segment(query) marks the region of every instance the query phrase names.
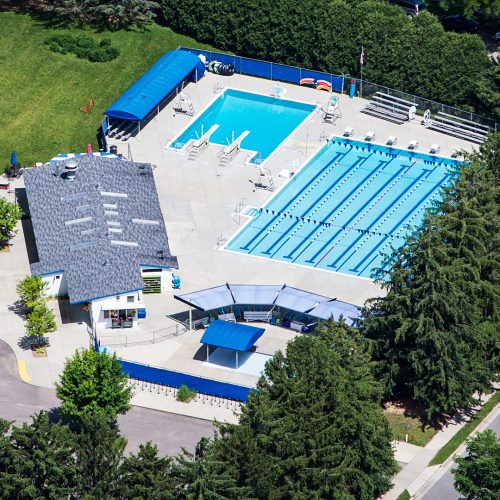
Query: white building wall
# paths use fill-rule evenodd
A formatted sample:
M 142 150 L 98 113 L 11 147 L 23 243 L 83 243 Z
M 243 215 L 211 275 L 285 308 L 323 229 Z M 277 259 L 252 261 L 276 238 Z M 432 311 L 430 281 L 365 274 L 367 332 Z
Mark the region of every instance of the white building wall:
M 111 328 L 112 324 L 112 317 L 105 318 L 105 311 L 112 311 L 129 310 L 134 309 L 136 312 L 136 316 L 132 322 L 135 328 L 141 320 L 137 318 L 137 310 L 145 308 L 145 305 L 142 301 L 141 297 L 142 291 L 137 291 L 105 298 L 93 300 L 90 304 L 89 309 L 89 313 L 93 323 L 98 329 L 107 328 Z
M 64 273 L 57 274 L 46 276 L 42 276 L 42 282 L 47 283 L 46 296 L 65 296 L 68 294 L 67 285 L 66 279 Z
M 154 271 L 152 272 L 141 273 L 144 275 L 142 276 L 160 276 L 161 280 L 160 285 L 161 289 L 161 293 L 173 291 L 172 280 L 173 276 L 173 272 L 169 269 L 156 268 L 152 267 L 145 266 L 141 267 L 141 271 L 147 270 Z

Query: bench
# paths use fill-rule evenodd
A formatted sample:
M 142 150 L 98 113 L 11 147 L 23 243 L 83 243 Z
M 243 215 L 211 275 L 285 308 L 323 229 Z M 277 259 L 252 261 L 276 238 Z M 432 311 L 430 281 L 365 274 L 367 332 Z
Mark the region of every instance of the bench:
M 484 137 L 490 130 L 484 128 L 474 127 L 458 121 L 448 119 L 441 116 L 436 116 L 433 121 L 438 121 L 442 123 L 452 125 L 453 127 L 457 127 L 478 135 Z
M 478 134 L 454 125 L 436 120 L 430 120 L 426 126 L 426 128 L 459 138 L 472 142 L 480 144 L 484 141 L 485 135 Z
M 272 317 L 272 311 L 244 311 L 244 320 L 248 322 L 251 321 L 256 321 L 269 322 L 270 317 Z
M 387 98 L 388 98 L 391 100 L 397 101 L 405 104 L 409 106 L 407 107 L 416 106 L 414 102 L 408 101 L 404 99 L 398 98 L 389 94 L 386 94 L 382 92 L 379 91 L 374 94 Z
M 407 111 L 411 106 L 401 103 L 387 99 L 376 94 L 372 96 L 373 101 L 386 103 L 390 104 L 394 107 L 402 108 L 402 110 Z
M 218 317 L 219 320 L 227 321 L 232 322 L 236 322 L 236 319 L 234 313 L 228 313 L 226 314 L 219 314 Z
M 483 129 L 488 132 L 490 131 L 490 127 L 489 126 L 480 124 L 476 122 L 452 115 L 442 112 L 438 112 L 438 116 L 439 115 L 454 119 L 456 121 L 458 121 L 474 125 L 475 128 Z
M 382 110 L 372 106 L 368 105 L 368 106 L 362 109 L 361 112 L 398 124 L 403 124 L 408 118 L 404 119 L 399 114 L 397 115 L 393 113 L 386 110 L 382 111 Z
M 208 317 L 202 317 L 204 318 L 197 319 L 192 321 L 192 329 L 196 329 L 200 326 L 204 328 L 208 326 L 210 322 L 210 318 Z M 184 322 L 189 329 L 189 321 Z

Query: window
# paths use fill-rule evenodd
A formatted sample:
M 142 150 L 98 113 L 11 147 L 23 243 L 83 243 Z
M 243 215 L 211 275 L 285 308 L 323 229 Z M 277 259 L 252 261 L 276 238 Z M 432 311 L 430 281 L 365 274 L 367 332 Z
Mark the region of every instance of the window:
M 129 303 L 134 302 L 135 298 L 132 294 L 131 296 L 127 296 L 127 302 Z
M 111 311 L 107 310 L 102 311 L 104 312 L 104 319 L 109 319 L 110 317 L 110 312 Z

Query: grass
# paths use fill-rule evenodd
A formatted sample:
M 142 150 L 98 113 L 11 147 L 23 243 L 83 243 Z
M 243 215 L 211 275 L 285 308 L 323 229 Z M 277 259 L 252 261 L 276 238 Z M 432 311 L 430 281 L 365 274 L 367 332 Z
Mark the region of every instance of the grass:
M 187 385 L 183 384 L 179 387 L 178 391 L 176 400 L 177 399 L 179 401 L 188 403 L 189 402 L 196 397 L 197 393 L 197 391 L 193 389 L 190 389 Z
M 405 489 L 397 498 L 397 500 L 410 500 L 411 497 L 408 491 Z
M 440 464 L 449 458 L 468 437 L 472 432 L 500 402 L 500 391 L 497 391 L 482 407 L 437 453 L 429 463 L 429 466 Z
M 406 416 L 399 412 L 394 412 L 386 410 L 384 413 L 389 423 L 392 433 L 394 439 L 398 439 L 403 442 L 407 433 L 408 435 L 408 443 L 418 446 L 425 446 L 436 433 L 437 429 L 428 426 L 423 427 L 420 419 L 414 417 Z
M 11 150 L 16 150 L 18 161 L 23 166 L 29 166 L 38 161 L 45 162 L 59 153 L 85 151 L 88 143 L 97 148 L 97 130 L 103 117 L 101 113 L 165 52 L 181 45 L 210 48 L 188 37 L 179 35 L 167 28 L 154 24 L 145 31 L 138 30 L 96 33 L 89 29 L 75 28 L 50 28 L 28 15 L 9 12 L 0 12 L 0 65 L 2 72 L 0 83 L 1 106 L 0 111 L 0 168 L 9 163 Z M 67 32 L 88 34 L 98 41 L 105 37 L 111 39 L 112 45 L 120 49 L 119 58 L 107 63 L 92 63 L 70 54 L 62 55 L 50 51 L 44 42 L 49 36 Z M 79 108 L 91 98 L 95 99 L 95 106 L 90 114 L 80 113 Z

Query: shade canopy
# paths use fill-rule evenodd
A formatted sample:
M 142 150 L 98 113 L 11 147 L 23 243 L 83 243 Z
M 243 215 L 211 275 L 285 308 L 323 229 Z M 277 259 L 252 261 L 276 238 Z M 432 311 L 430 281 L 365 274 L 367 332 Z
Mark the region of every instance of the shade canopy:
M 214 320 L 209 326 L 204 333 L 200 342 L 207 345 L 240 351 L 247 351 L 252 348 L 257 341 L 264 333 L 265 329 L 242 324 L 219 320 Z
M 131 86 L 103 113 L 107 116 L 125 120 L 142 121 L 185 80 L 193 76 L 197 80 L 203 75 L 204 65 L 196 55 L 180 50 L 174 50 L 164 54 L 154 65 Z
M 350 327 L 360 315 L 360 310 L 356 305 L 309 292 L 285 285 L 253 285 L 227 284 L 173 297 L 201 311 L 215 310 L 237 305 L 242 306 L 248 305 L 267 306 L 277 306 L 308 315 L 315 318 L 326 320 L 332 318 L 337 321 L 342 315 Z

